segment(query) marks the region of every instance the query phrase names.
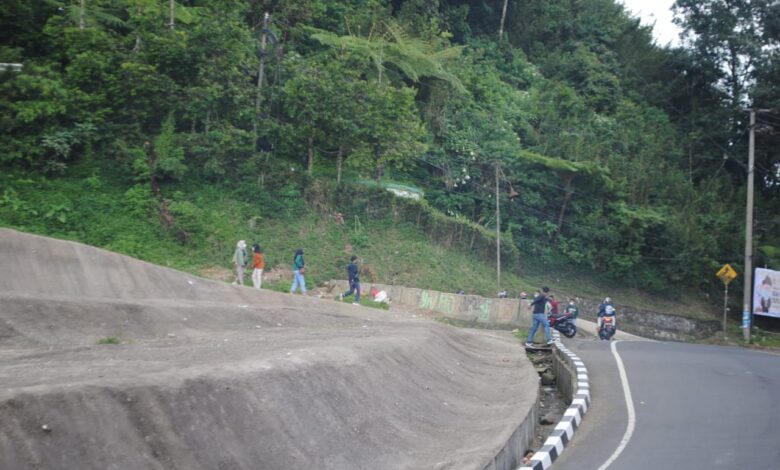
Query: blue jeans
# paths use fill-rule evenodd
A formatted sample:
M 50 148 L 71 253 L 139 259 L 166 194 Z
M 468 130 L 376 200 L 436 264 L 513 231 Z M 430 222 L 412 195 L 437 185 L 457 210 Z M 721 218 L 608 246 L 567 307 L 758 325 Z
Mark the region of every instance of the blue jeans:
M 293 283 L 291 287 L 291 293 L 295 293 L 298 286 L 300 286 L 302 294 L 306 294 L 306 287 L 304 275 L 298 270 L 293 270 L 294 278 Z
M 551 332 L 549 322 L 546 315 L 543 313 L 539 314 L 533 314 L 533 324 L 527 340 L 528 343 L 532 343 L 535 335 L 540 324 L 544 326 L 545 335 L 548 342 L 552 340 Z
M 360 291 L 360 284 L 359 280 L 355 280 L 355 281 L 350 282 L 350 287 L 349 291 L 345 292 L 342 297 L 346 297 L 353 294 L 354 291 L 355 295 L 354 302 L 359 302 L 361 289 Z

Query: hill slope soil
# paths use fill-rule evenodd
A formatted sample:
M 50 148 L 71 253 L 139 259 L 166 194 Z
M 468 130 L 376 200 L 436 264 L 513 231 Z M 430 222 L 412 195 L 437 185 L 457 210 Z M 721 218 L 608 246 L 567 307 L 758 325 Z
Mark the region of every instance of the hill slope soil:
M 0 468 L 223 468 L 369 468 L 380 469 L 483 468 L 506 442 L 536 401 L 538 378 L 516 341 L 502 333 L 459 330 L 397 311 L 387 312 L 313 298 L 261 291 L 209 281 L 83 245 L 0 229 L 0 418 Z M 117 338 L 122 344 L 96 344 L 106 338 Z

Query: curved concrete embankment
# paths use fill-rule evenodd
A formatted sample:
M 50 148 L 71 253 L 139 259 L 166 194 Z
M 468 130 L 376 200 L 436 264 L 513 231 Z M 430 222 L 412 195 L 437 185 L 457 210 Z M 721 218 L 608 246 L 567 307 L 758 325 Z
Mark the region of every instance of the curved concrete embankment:
M 0 468 L 298 468 L 302 467 L 398 469 L 463 468 L 486 468 L 534 409 L 538 379 L 516 340 L 503 333 L 459 330 L 403 314 L 221 284 L 86 246 L 0 229 L 0 418 Z M 124 341 L 122 345 L 96 345 L 99 339 L 113 335 Z

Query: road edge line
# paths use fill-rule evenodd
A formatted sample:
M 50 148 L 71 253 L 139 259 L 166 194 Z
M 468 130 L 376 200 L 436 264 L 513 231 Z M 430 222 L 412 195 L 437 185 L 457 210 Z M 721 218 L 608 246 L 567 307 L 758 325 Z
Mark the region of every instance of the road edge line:
M 616 361 L 624 393 L 628 417 L 628 421 L 625 433 L 618 446 L 613 453 L 597 470 L 605 470 L 618 458 L 625 448 L 630 440 L 634 431 L 636 422 L 636 415 L 632 397 L 624 365 L 616 347 L 620 340 L 611 343 L 611 349 Z

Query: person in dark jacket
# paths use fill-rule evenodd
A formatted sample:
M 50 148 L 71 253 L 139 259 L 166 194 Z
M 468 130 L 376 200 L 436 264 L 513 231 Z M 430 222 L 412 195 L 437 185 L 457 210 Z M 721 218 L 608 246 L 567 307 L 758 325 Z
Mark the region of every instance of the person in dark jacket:
M 358 305 L 360 297 L 360 289 L 359 270 L 356 262 L 358 257 L 353 255 L 350 260 L 350 263 L 347 267 L 348 278 L 350 287 L 348 291 L 340 295 L 340 300 L 353 294 L 355 295 L 353 305 Z
M 290 293 L 293 294 L 297 289 L 299 285 L 302 293 L 302 294 L 306 294 L 306 287 L 304 274 L 305 272 L 305 263 L 303 257 L 304 251 L 301 247 L 295 251 L 293 271 L 294 278 Z
M 547 340 L 547 344 L 550 345 L 553 343 L 550 329 L 550 325 L 545 310 L 548 300 L 549 287 L 544 287 L 540 294 L 538 291 L 531 303 L 533 321 L 532 328 L 527 339 L 526 344 L 527 347 L 534 347 L 533 339 L 540 324 L 544 326 L 545 335 Z
M 599 306 L 599 310 L 597 318 L 597 324 L 599 331 L 601 328 L 604 316 L 609 316 L 613 317 L 613 321 L 616 325 L 616 310 L 610 297 L 606 297 L 603 302 Z

